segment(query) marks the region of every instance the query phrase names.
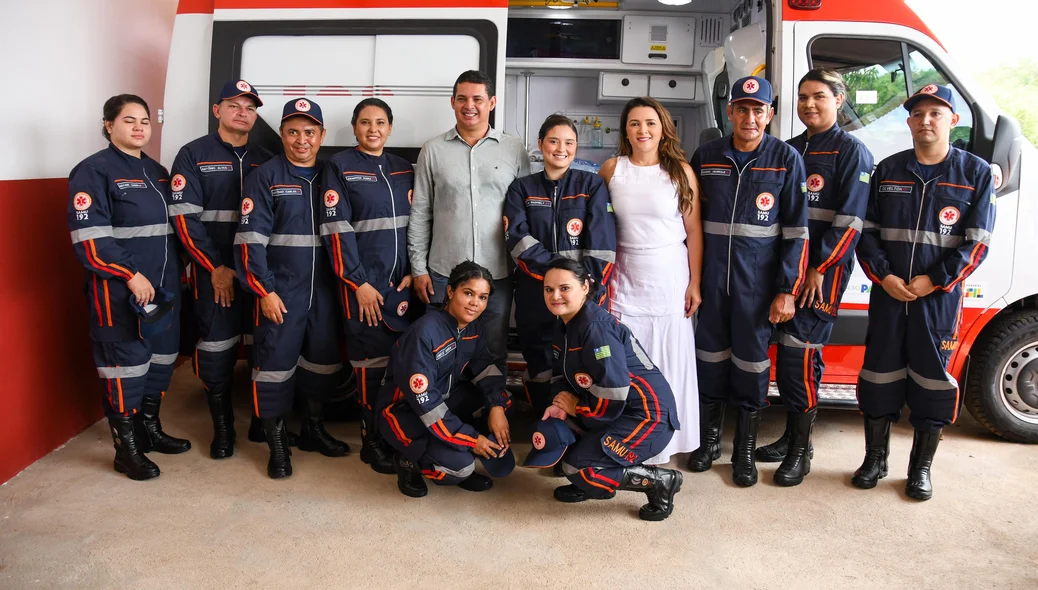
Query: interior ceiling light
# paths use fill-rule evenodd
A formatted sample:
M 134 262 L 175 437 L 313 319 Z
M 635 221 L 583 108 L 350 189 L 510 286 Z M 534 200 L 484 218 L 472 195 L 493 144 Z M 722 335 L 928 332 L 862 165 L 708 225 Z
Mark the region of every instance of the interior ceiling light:
M 690 4 L 693 0 L 658 0 L 661 4 L 671 6 L 680 6 Z
M 620 3 L 616 0 L 607 1 L 605 0 L 509 0 L 508 7 L 521 7 L 542 8 L 559 9 L 582 8 L 588 8 L 617 9 Z

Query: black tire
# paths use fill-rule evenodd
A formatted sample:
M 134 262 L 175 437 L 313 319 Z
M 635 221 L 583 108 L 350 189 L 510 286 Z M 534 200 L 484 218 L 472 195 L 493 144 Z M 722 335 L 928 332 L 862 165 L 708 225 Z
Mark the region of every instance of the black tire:
M 1038 345 L 1038 311 L 1029 310 L 1010 314 L 996 319 L 985 328 L 977 344 L 970 353 L 969 368 L 965 390 L 965 405 L 970 414 L 981 424 L 997 435 L 1009 441 L 1023 443 L 1038 443 L 1038 414 L 1033 423 L 1026 421 L 1009 410 L 1005 397 L 1003 382 L 1003 371 L 1016 353 L 1027 345 Z M 1038 355 L 1029 355 L 1034 361 L 1027 361 L 1028 365 L 1038 361 Z

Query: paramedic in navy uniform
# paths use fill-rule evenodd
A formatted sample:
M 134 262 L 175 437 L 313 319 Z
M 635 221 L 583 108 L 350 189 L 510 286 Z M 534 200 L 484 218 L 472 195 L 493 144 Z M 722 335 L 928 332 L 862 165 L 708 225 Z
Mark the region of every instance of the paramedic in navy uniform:
M 340 280 L 339 291 L 343 308 L 347 351 L 356 377 L 362 416 L 362 460 L 379 473 L 394 473 L 394 465 L 378 431 L 373 405 L 384 378 L 391 348 L 407 324 L 411 279 L 406 247 L 407 227 L 414 177 L 413 169 L 409 162 L 384 150 L 393 126 L 393 110 L 380 98 L 366 98 L 356 105 L 351 121 L 358 146 L 336 153 L 326 164 L 322 178 L 323 206 L 320 217 L 322 240 L 328 250 L 334 272 Z
M 641 464 L 665 448 L 679 427 L 674 396 L 669 385 L 628 328 L 612 315 L 590 300 L 590 277 L 585 266 L 572 259 L 558 258 L 549 265 L 544 280 L 543 301 L 561 321 L 556 324 L 553 341 L 554 358 L 552 383 L 553 403 L 544 413 L 542 420 L 574 418 L 585 432 L 562 458 L 562 470 L 572 484 L 555 489 L 554 498 L 569 503 L 614 498 L 616 490 L 646 492 L 649 501 L 638 513 L 643 520 L 658 521 L 667 518 L 673 510 L 673 495 L 681 489 L 682 475 L 676 470 Z M 533 457 L 538 456 L 538 442 L 535 436 Z M 534 466 L 528 456 L 526 466 Z
M 233 456 L 235 440 L 234 417 L 231 395 L 234 369 L 243 335 L 250 334 L 254 300 L 246 296 L 235 276 L 232 244 L 237 226 L 238 212 L 244 180 L 255 168 L 271 158 L 270 152 L 248 140 L 257 118 L 256 109 L 263 104 L 255 90 L 246 80 L 233 80 L 226 83 L 211 110 L 218 123 L 217 131 L 190 142 L 181 149 L 173 163 L 169 207 L 171 221 L 178 238 L 192 261 L 193 311 L 198 323 L 200 339 L 195 345 L 194 366 L 196 375 L 202 380 L 214 428 L 214 437 L 210 447 L 210 456 L 215 459 Z M 259 429 L 258 419 L 252 418 Z
M 158 417 L 160 403 L 169 384 L 179 349 L 179 267 L 166 204 L 169 176 L 165 168 L 142 152 L 152 134 L 148 105 L 138 96 L 125 94 L 110 98 L 103 106 L 103 135 L 111 144 L 78 164 L 70 173 L 67 218 L 75 254 L 86 269 L 85 290 L 90 315 L 89 324 L 95 366 L 102 381 L 102 405 L 112 431 L 115 447 L 114 469 L 137 481 L 159 477 L 160 468 L 143 454 L 149 451 L 171 454 L 189 451 L 191 442 L 165 435 Z M 140 314 L 148 304 L 162 307 L 161 329 L 147 331 Z
M 783 461 L 774 475 L 774 482 L 784 486 L 798 485 L 809 472 L 812 458 L 811 433 L 817 410 L 817 394 L 824 368 L 821 349 L 829 340 L 843 294 L 854 268 L 854 250 L 861 232 L 869 191 L 869 179 L 873 166 L 873 157 L 865 145 L 837 125 L 837 114 L 844 100 L 846 88 L 840 73 L 831 70 L 813 69 L 802 78 L 798 90 L 798 115 L 808 129 L 788 142 L 804 159 L 807 177 L 809 233 L 808 270 L 793 319 L 778 326 L 776 376 L 779 392 L 787 411 L 786 430 L 779 441 L 756 449 L 757 460 L 768 462 Z
M 990 165 L 978 157 L 949 145 L 950 133 L 959 120 L 950 88 L 929 83 L 904 102 L 915 148 L 892 155 L 879 163 L 873 176 L 864 230 L 856 253 L 864 271 L 874 284 L 870 294 L 868 331 L 863 366 L 858 379 L 858 398 L 865 425 L 866 455 L 851 482 L 861 489 L 873 488 L 887 473 L 890 425 L 898 421 L 903 406 L 907 403 L 915 433 L 910 456 L 906 496 L 927 501 L 933 492 L 929 473 L 943 428 L 956 421 L 960 405 L 959 384 L 946 368 L 958 341 L 964 282 L 985 259 L 995 220 L 995 195 Z
M 528 368 L 523 382 L 529 400 L 538 415 L 551 404 L 549 380 L 551 376 L 551 336 L 556 319 L 544 304 L 543 279 L 548 263 L 557 256 L 571 258 L 586 265 L 592 279 L 593 300 L 605 307 L 607 292 L 607 285 L 616 257 L 616 229 L 605 182 L 595 173 L 570 168 L 577 149 L 577 131 L 571 120 L 563 115 L 553 114 L 546 118 L 539 131 L 538 145 L 544 157 L 544 171 L 515 180 L 509 188 L 505 204 L 506 244 L 518 268 L 515 280 L 515 314 L 520 346 Z
M 491 478 L 474 472 L 476 457 L 491 459 L 509 451 L 510 437 L 506 410 L 511 406 L 511 397 L 506 388 L 504 361 L 493 357 L 488 349 L 484 326 L 477 320 L 484 311 L 492 294 L 492 277 L 488 270 L 471 261 L 463 261 L 449 273 L 444 309 L 431 309 L 414 323 L 394 345 L 384 385 L 379 392 L 376 406 L 380 414 L 379 425 L 383 437 L 397 452 L 398 489 L 406 496 L 423 497 L 428 491 L 423 476 L 440 485 L 456 485 L 466 490 L 477 492 L 491 489 Z M 487 429 L 477 424 L 476 412 L 485 416 Z M 480 433 L 480 429 L 490 432 L 488 436 Z

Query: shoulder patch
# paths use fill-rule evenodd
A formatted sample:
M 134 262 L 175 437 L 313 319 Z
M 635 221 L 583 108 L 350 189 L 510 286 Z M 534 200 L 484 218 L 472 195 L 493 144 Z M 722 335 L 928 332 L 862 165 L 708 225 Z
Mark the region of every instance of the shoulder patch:
M 595 360 L 601 360 L 607 358 L 611 356 L 611 351 L 609 345 L 604 345 L 604 346 L 593 349 Z
M 187 183 L 186 179 L 183 175 L 178 173 L 173 176 L 170 183 L 170 187 L 172 191 L 177 192 L 183 191 Z
M 78 192 L 73 198 L 73 205 L 75 210 L 79 211 L 83 211 L 89 208 L 92 204 L 92 198 L 87 192 Z
M 870 181 L 870 173 L 866 172 L 861 172 L 859 175 L 858 180 L 861 182 L 868 184 Z
M 588 389 L 593 385 L 593 381 L 590 375 L 586 373 L 580 372 L 582 373 L 576 373 L 575 376 L 576 384 L 580 387 L 584 389 Z
M 334 207 L 338 204 L 339 200 L 339 196 L 338 192 L 332 189 L 330 189 L 325 192 L 324 196 L 324 200 L 326 207 L 330 208 Z
M 427 378 L 424 374 L 416 373 L 409 379 L 409 385 L 412 391 L 416 394 L 423 394 L 428 388 L 429 383 Z
M 254 208 L 254 203 L 252 199 L 248 197 L 244 197 L 241 202 L 241 215 L 249 215 Z

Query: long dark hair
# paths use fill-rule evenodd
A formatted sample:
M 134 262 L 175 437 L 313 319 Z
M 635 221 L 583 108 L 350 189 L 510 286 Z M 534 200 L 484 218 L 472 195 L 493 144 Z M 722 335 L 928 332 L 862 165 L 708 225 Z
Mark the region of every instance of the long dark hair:
M 103 104 L 103 116 L 102 133 L 105 139 L 111 141 L 111 136 L 104 123 L 113 123 L 127 104 L 140 104 L 144 109 L 150 119 L 150 110 L 145 100 L 137 95 L 129 94 L 120 94 L 110 98 Z
M 683 166 L 688 159 L 686 152 L 682 148 L 673 120 L 668 110 L 656 99 L 649 97 L 636 97 L 626 102 L 621 115 L 621 130 L 618 149 L 619 156 L 630 156 L 634 151 L 627 134 L 626 127 L 630 113 L 634 108 L 647 107 L 655 110 L 661 122 L 662 134 L 658 147 L 660 166 L 667 172 L 669 177 L 678 186 L 679 210 L 686 214 L 692 211 L 694 194 Z

